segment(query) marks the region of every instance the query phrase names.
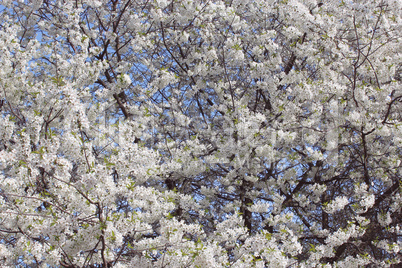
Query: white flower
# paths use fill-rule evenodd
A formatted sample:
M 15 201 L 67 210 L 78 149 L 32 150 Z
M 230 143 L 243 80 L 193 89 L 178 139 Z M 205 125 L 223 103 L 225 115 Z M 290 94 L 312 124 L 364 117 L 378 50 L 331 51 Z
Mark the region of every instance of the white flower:
M 329 213 L 334 213 L 334 212 L 342 209 L 348 204 L 349 204 L 348 198 L 344 196 L 339 197 L 339 196 L 334 199 L 336 200 L 334 200 L 325 207 L 325 211 L 326 211 Z
M 363 198 L 361 202 L 360 201 L 361 206 L 362 206 L 368 209 L 369 208 L 370 208 L 374 205 L 375 201 L 375 196 L 372 194 L 369 195 Z
M 118 79 L 120 81 L 118 81 L 121 88 L 127 87 L 127 86 L 131 84 L 132 81 L 131 80 L 130 76 L 127 74 L 121 74 Z
M 377 218 L 379 222 L 382 225 L 380 226 L 386 227 L 390 225 L 392 221 L 391 216 L 389 212 L 388 212 L 384 214 L 379 213 L 377 214 Z

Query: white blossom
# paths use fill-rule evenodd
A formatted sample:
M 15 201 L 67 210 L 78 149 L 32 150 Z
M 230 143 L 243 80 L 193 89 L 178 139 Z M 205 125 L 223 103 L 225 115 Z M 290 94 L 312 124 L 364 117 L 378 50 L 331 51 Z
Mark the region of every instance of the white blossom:
M 402 142 L 401 119 L 401 3 L 395 0 L 373 1 L 235 0 L 231 1 L 158 0 L 154 1 L 55 1 L 2 1 L 0 40 L 0 263 L 5 267 L 226 267 L 384 267 L 401 264 L 401 243 L 393 238 L 401 236 L 401 188 L 400 150 Z

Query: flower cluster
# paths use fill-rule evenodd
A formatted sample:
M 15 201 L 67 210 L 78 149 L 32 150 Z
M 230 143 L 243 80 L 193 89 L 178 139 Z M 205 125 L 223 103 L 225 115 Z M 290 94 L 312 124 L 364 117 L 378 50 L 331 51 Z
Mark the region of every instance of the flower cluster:
M 397 266 L 401 264 L 402 206 L 401 186 L 402 120 L 402 66 L 400 1 L 390 0 L 373 1 L 237 0 L 114 1 L 110 0 L 70 1 L 50 0 L 46 1 L 2 1 L 0 20 L 0 263 L 5 267 L 317 267 Z

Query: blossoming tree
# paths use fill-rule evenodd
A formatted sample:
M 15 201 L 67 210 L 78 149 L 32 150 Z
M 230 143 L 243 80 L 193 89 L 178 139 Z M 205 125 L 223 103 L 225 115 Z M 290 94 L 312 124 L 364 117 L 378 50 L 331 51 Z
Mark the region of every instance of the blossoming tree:
M 395 267 L 402 262 L 401 162 L 402 144 L 402 32 L 401 3 L 397 0 L 362 1 L 250 0 L 153 0 L 101 0 L 79 1 L 74 0 L 8 1 L 2 3 L 0 35 L 0 261 L 3 267 L 319 267 Z

